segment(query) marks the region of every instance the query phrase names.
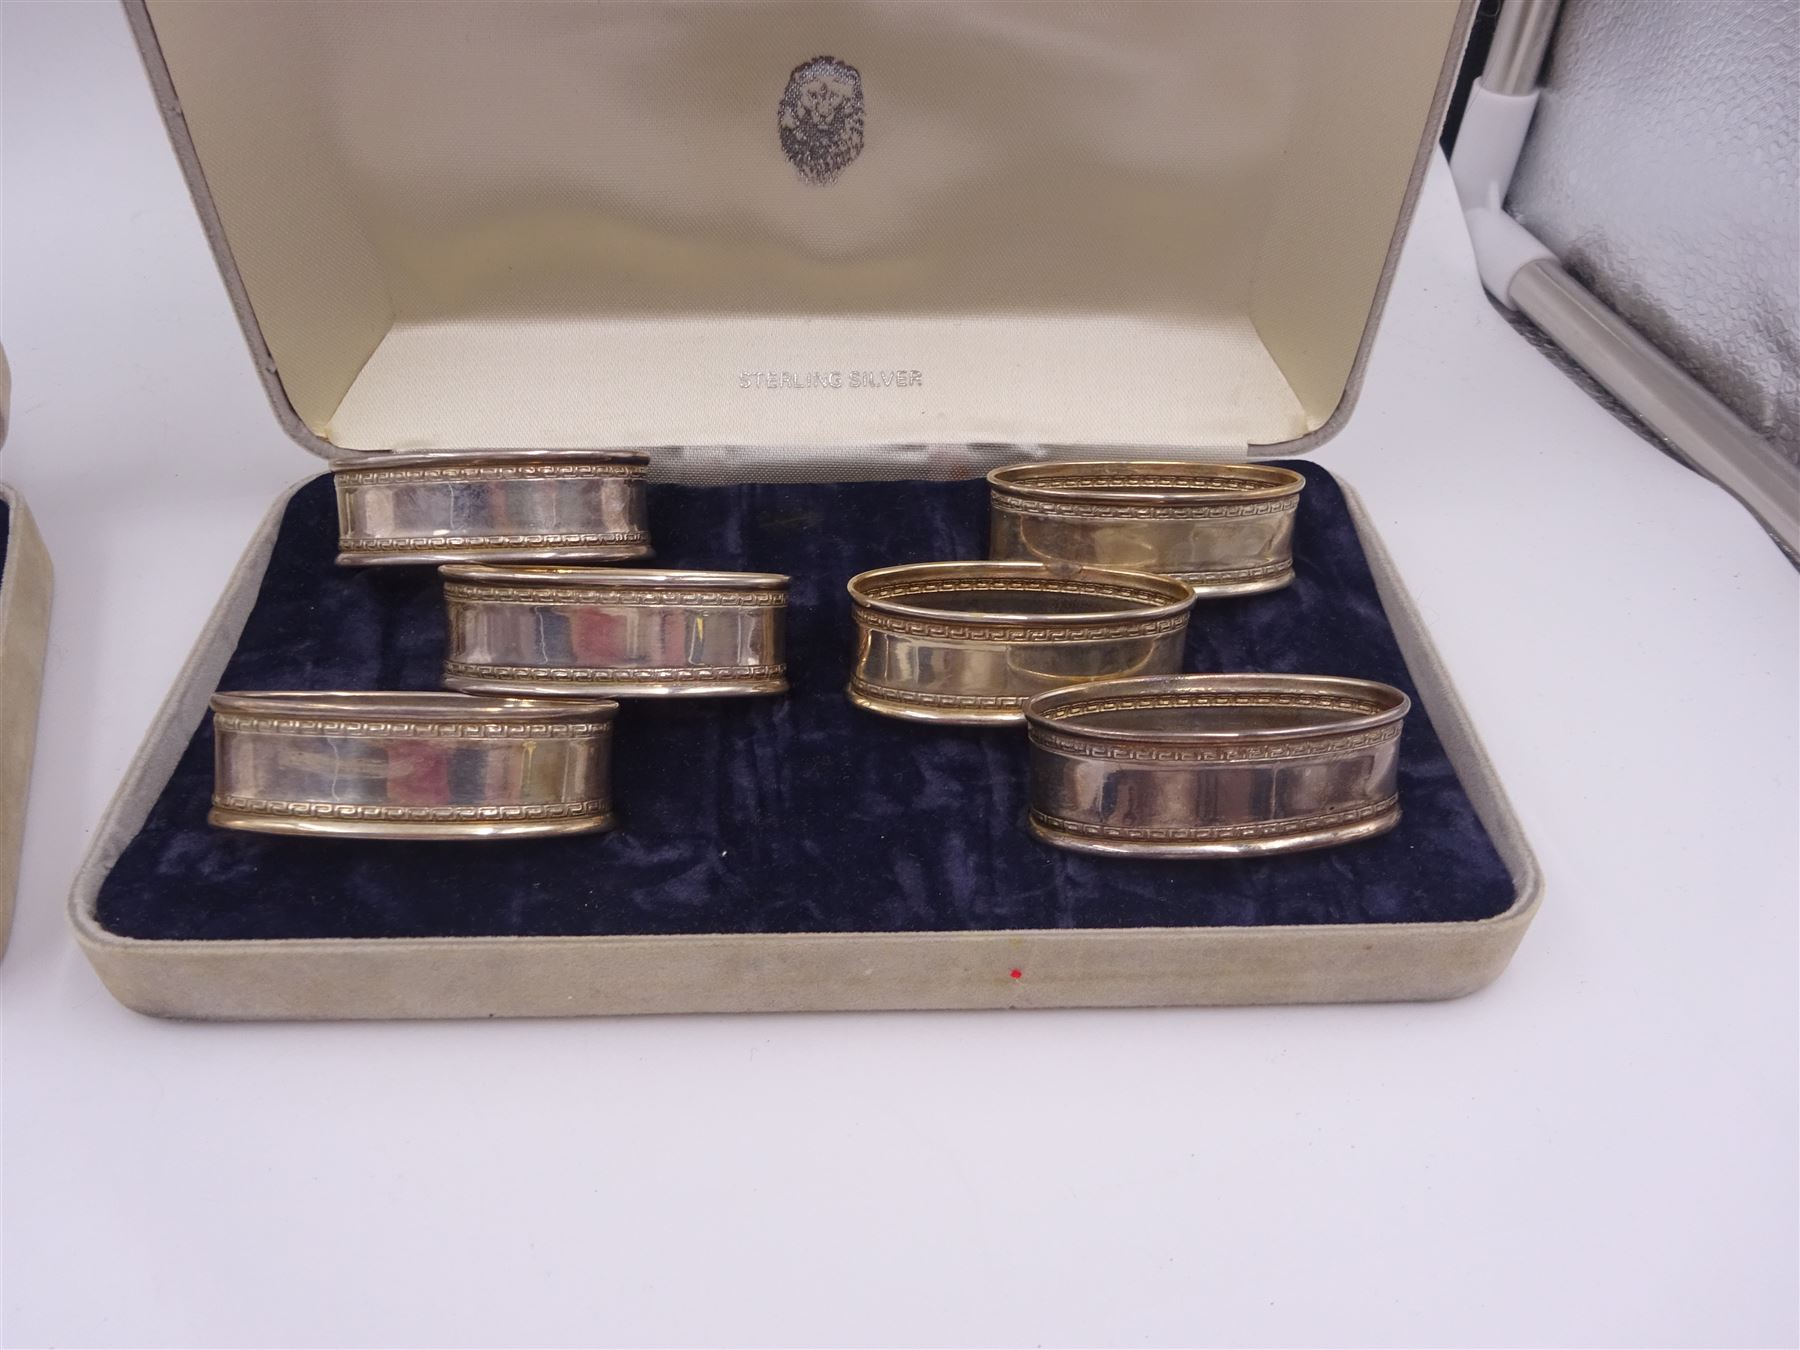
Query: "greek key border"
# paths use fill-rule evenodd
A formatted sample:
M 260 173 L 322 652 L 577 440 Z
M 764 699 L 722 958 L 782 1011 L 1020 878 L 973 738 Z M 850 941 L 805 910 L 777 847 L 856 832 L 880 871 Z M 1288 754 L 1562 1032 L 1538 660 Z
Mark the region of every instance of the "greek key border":
M 644 465 L 616 464 L 583 464 L 577 465 L 521 464 L 514 466 L 484 465 L 407 468 L 348 467 L 333 470 L 334 480 L 347 486 L 358 487 L 386 483 L 514 481 L 541 479 L 647 479 L 648 467 Z
M 1249 742 L 1239 745 L 1182 746 L 1106 741 L 1070 736 L 1033 725 L 1029 734 L 1032 744 L 1047 750 L 1089 759 L 1145 763 L 1257 763 L 1342 754 L 1398 741 L 1401 731 L 1399 723 L 1355 734 L 1296 741 Z
M 1159 474 L 1136 472 L 1122 463 L 1120 473 L 1092 472 L 1080 476 L 1039 472 L 1037 476 L 1021 475 L 1020 480 L 994 485 L 995 492 L 1035 490 L 1059 491 L 1072 489 L 1101 490 L 1112 488 L 1178 491 L 1261 492 L 1290 485 L 1230 472 L 1224 468 L 1213 472 L 1198 464 L 1177 474 Z
M 572 604 L 613 607 L 662 607 L 770 609 L 783 608 L 788 604 L 787 590 L 684 590 L 647 588 L 603 589 L 580 587 L 492 586 L 472 583 L 446 582 L 443 592 L 447 600 L 471 603 L 524 604 Z
M 1020 709 L 1031 695 L 1001 696 L 943 695 L 876 685 L 854 677 L 851 682 L 852 690 L 880 700 L 929 708 L 970 709 Z
M 1135 520 L 1150 519 L 1195 520 L 1252 518 L 1293 513 L 1297 509 L 1298 494 L 1266 501 L 1168 504 L 1063 502 L 1032 498 L 1015 498 L 997 489 L 990 498 L 993 510 L 1021 516 L 1045 516 L 1090 520 L 1125 519 Z M 1109 482 L 1105 486 L 1127 486 L 1120 482 Z M 1142 486 L 1168 486 L 1164 484 L 1145 484 Z
M 1191 583 L 1223 583 L 1256 580 L 1293 573 L 1293 564 L 1290 558 L 1276 561 L 1241 567 L 1174 571 L 1166 574 Z
M 1392 794 L 1376 802 L 1338 811 L 1277 820 L 1230 825 L 1155 828 L 1106 826 L 1054 816 L 1034 808 L 1030 812 L 1032 820 L 1048 829 L 1080 837 L 1120 842 L 1155 843 L 1196 843 L 1230 841 L 1249 841 L 1303 834 L 1336 826 L 1349 825 L 1376 818 L 1397 808 L 1399 801 L 1398 794 Z
M 1188 623 L 1188 612 L 1156 619 L 1112 624 L 1000 626 L 973 621 L 958 623 L 907 619 L 859 606 L 856 612 L 857 621 L 869 630 L 902 635 L 948 640 L 1026 644 L 1081 642 L 1151 637 L 1183 631 Z
M 648 545 L 651 540 L 646 530 L 632 530 L 602 533 L 552 533 L 521 535 L 494 535 L 488 534 L 432 536 L 344 536 L 340 538 L 340 552 L 415 552 L 467 547 L 479 548 L 556 547 L 620 545 Z
M 356 739 L 433 738 L 465 740 L 578 739 L 609 734 L 611 722 L 548 723 L 355 721 L 300 718 L 264 718 L 240 714 L 214 713 L 215 729 L 249 734 L 347 737 Z
M 878 583 L 879 588 L 857 598 L 864 603 L 900 600 L 912 596 L 931 594 L 959 594 L 973 592 L 1003 592 L 1064 594 L 1087 598 L 1116 598 L 1158 607 L 1177 602 L 1175 598 L 1154 589 L 1097 581 L 1084 581 L 1006 576 L 987 578 L 972 576 L 923 580 Z
M 448 806 L 402 806 L 271 800 L 216 793 L 212 800 L 216 808 L 273 817 L 421 823 L 459 823 L 554 820 L 610 814 L 611 804 L 607 797 L 533 805 L 452 807 Z
M 444 667 L 446 676 L 515 681 L 570 683 L 691 683 L 752 682 L 786 677 L 785 663 L 748 666 L 637 668 L 506 666 L 446 660 Z
M 1385 704 L 1371 699 L 1342 694 L 1317 693 L 1228 691 L 1123 695 L 1090 701 L 1070 702 L 1043 715 L 1047 721 L 1062 721 L 1092 713 L 1149 709 L 1180 709 L 1210 707 L 1286 707 L 1328 711 L 1344 711 L 1370 716 L 1389 710 Z

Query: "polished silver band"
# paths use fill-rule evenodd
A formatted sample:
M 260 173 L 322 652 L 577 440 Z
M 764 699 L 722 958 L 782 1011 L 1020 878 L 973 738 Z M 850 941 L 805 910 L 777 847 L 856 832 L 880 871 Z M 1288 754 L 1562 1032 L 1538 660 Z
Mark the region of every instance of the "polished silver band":
M 561 450 L 471 453 L 426 451 L 365 455 L 333 464 L 340 523 L 340 565 L 430 565 L 459 561 L 520 562 L 588 562 L 642 559 L 652 552 L 646 517 L 647 455 L 638 452 Z
M 1031 745 L 1031 829 L 1048 842 L 1083 852 L 1172 858 L 1251 855 L 1314 848 L 1370 837 L 1393 827 L 1399 819 L 1397 772 L 1400 737 L 1410 702 L 1402 691 L 1376 682 L 1331 677 L 1260 675 L 1188 675 L 1103 682 L 1045 694 L 1025 707 Z
M 611 724 L 618 705 L 608 701 L 481 699 L 446 692 L 230 692 L 212 696 L 216 786 L 209 820 L 222 827 L 268 833 L 424 840 L 500 838 L 588 833 L 611 826 L 610 756 Z
M 1293 581 L 1292 532 L 1304 479 L 1293 470 L 1267 465 L 1212 464 L 1182 461 L 1084 461 L 1028 463 L 997 469 L 989 473 L 991 557 L 1131 569 L 1176 577 L 1191 584 L 1202 597 L 1250 594 L 1281 588 Z
M 910 565 L 864 572 L 848 583 L 858 636 L 849 696 L 860 708 L 904 719 L 967 724 L 1020 722 L 1025 700 L 1046 690 L 1094 679 L 1174 671 L 1179 665 L 1193 593 L 1185 584 L 1169 578 L 1116 570 L 1005 562 L 968 562 Z
M 463 565 L 443 568 L 450 637 L 444 684 L 466 692 L 551 696 L 582 695 L 627 698 L 773 694 L 786 691 L 785 632 L 788 578 L 777 574 Z

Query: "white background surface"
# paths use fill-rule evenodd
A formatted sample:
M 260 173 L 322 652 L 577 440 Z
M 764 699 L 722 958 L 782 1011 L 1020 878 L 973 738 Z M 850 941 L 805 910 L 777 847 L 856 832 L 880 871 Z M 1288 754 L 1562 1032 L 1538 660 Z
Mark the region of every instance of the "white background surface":
M 1445 173 L 1430 182 L 1356 419 L 1320 458 L 1361 490 L 1433 629 L 1549 874 L 1549 898 L 1509 972 L 1490 990 L 1454 1004 L 1307 1009 L 686 1018 L 503 1024 L 220 1026 L 157 1023 L 116 1006 L 77 951 L 61 906 L 89 834 L 245 542 L 279 489 L 313 469 L 266 408 L 116 7 L 4 5 L 4 337 L 16 369 L 15 424 L 3 467 L 31 502 L 59 565 L 56 615 L 16 934 L 0 975 L 5 1341 L 17 1345 L 772 1343 L 1781 1343 L 1796 1339 L 1796 575 L 1737 505 L 1623 430 L 1527 347 L 1481 299 Z

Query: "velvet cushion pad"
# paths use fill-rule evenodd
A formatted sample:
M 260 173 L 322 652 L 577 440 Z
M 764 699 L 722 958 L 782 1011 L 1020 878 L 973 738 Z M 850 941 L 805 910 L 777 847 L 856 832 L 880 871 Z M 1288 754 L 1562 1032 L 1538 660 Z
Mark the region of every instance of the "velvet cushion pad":
M 128 937 L 197 939 L 509 934 L 648 934 L 1309 924 L 1477 920 L 1508 909 L 1515 889 L 1422 708 L 1414 706 L 1401 743 L 1402 824 L 1384 837 L 1334 849 L 1265 859 L 1175 862 L 1086 858 L 1037 842 L 1026 832 L 1027 754 L 1023 730 L 932 729 L 856 711 L 843 695 L 854 635 L 844 581 L 877 565 L 984 556 L 988 489 L 976 481 L 651 488 L 650 514 L 659 565 L 788 572 L 792 577 L 788 656 L 793 689 L 789 697 L 626 703 L 617 722 L 614 780 L 621 825 L 613 834 L 558 840 L 425 844 L 280 838 L 215 829 L 205 823 L 213 772 L 210 716 L 197 730 L 171 779 L 103 886 L 97 908 L 104 927 Z M 438 579 L 431 568 L 337 568 L 333 486 L 320 477 L 291 498 L 254 610 L 219 686 L 224 689 L 420 689 L 437 687 L 446 634 Z M 1370 676 L 1414 692 L 1337 484 L 1310 463 L 1296 533 L 1297 582 L 1274 595 L 1199 603 L 1191 626 L 1186 669 Z

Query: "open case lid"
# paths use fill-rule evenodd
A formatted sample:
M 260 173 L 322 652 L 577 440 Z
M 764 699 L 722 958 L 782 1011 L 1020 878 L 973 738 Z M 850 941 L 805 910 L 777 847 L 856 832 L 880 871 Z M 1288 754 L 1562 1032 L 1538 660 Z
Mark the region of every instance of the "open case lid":
M 808 452 L 823 477 L 884 476 L 882 447 L 945 443 L 1134 446 L 1224 456 L 1304 451 L 1344 421 L 1467 30 L 1465 0 L 1043 3 L 659 0 L 659 4 L 277 0 L 252 5 L 126 0 L 176 147 L 277 411 L 294 437 L 316 453 L 426 448 L 667 446 L 658 471 L 750 478 Z

